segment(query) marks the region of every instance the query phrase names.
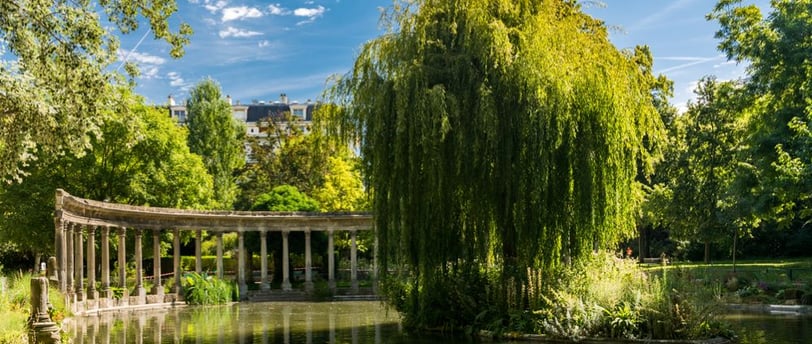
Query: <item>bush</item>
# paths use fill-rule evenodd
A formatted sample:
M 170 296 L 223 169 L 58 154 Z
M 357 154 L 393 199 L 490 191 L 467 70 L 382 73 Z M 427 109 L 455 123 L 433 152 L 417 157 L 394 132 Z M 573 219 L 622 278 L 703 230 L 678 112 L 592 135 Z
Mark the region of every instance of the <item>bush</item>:
M 205 274 L 190 273 L 185 276 L 183 286 L 183 293 L 187 304 L 200 305 L 222 304 L 230 302 L 239 298 L 238 291 L 233 282 L 227 282 L 212 276 L 208 276 Z

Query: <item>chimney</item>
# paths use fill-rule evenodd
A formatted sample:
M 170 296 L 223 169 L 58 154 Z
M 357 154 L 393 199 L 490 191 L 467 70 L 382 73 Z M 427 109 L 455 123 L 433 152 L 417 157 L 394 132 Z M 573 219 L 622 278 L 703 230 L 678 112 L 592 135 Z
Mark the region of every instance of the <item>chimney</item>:
M 280 102 L 284 104 L 288 104 L 288 98 L 286 94 L 285 93 L 281 93 L 283 94 L 280 94 Z
M 174 98 L 173 98 L 171 94 L 168 97 L 168 102 L 169 106 L 174 106 L 175 104 Z
M 228 96 L 227 94 L 226 98 L 226 102 L 227 101 L 229 105 L 232 105 L 232 99 L 229 94 Z

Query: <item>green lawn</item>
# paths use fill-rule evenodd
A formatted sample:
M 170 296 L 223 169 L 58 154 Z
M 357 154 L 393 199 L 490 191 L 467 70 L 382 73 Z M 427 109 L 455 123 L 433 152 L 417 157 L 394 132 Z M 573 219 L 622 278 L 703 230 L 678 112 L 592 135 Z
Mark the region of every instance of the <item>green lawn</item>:
M 742 260 L 736 262 L 736 270 L 734 274 L 732 261 L 718 261 L 708 264 L 689 262 L 679 262 L 665 266 L 657 265 L 651 265 L 647 269 L 653 272 L 658 272 L 666 270 L 670 273 L 684 274 L 693 279 L 698 280 L 716 282 L 725 301 L 735 303 L 767 303 L 812 304 L 812 258 L 801 258 L 799 259 L 765 260 Z

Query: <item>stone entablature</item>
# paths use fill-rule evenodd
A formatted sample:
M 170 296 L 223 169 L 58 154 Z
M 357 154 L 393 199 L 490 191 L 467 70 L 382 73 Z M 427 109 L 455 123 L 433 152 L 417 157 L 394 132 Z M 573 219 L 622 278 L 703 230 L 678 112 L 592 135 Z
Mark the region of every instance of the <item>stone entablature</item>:
M 223 233 L 238 233 L 238 246 L 237 281 L 241 295 L 246 295 L 246 258 L 244 254 L 244 232 L 260 232 L 261 290 L 270 290 L 267 260 L 267 235 L 282 235 L 282 290 L 291 291 L 289 271 L 288 237 L 290 232 L 305 232 L 305 289 L 313 289 L 310 241 L 312 231 L 325 231 L 328 236 L 328 285 L 335 290 L 334 232 L 347 230 L 351 235 L 351 285 L 354 290 L 358 289 L 356 232 L 373 229 L 373 219 L 370 213 L 249 212 L 243 211 L 215 211 L 136 206 L 95 201 L 72 196 L 59 188 L 56 192 L 55 213 L 55 242 L 57 266 L 56 273 L 61 290 L 68 295 L 68 301 L 75 312 L 81 312 L 121 306 L 163 302 L 167 299 L 176 300 L 180 297 L 180 230 L 195 231 L 196 272 L 201 272 L 201 230 L 215 233 L 217 248 L 217 276 L 223 278 Z M 160 271 L 160 236 L 162 231 L 171 231 L 173 235 L 173 255 L 175 287 L 172 295 L 164 295 Z M 141 240 L 146 231 L 153 237 L 153 290 L 148 294 L 143 285 L 144 274 Z M 126 264 L 127 255 L 126 238 L 128 234 L 134 238 L 135 246 L 132 250 L 136 266 L 134 295 L 128 295 L 126 284 L 127 277 Z M 112 259 L 119 262 L 119 281 L 110 282 L 110 267 Z M 98 236 L 101 255 L 100 272 L 96 272 L 96 242 Z M 124 295 L 114 301 L 111 285 L 124 288 Z M 118 240 L 118 253 L 112 257 L 109 248 L 109 240 Z M 96 277 L 100 277 L 100 290 L 96 290 Z

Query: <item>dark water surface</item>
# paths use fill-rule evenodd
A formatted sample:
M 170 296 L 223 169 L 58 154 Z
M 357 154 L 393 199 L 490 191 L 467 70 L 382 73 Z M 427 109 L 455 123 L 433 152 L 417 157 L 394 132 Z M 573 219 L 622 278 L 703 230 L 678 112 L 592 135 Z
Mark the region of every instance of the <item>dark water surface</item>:
M 398 343 L 449 344 L 469 342 L 464 339 L 454 339 L 435 336 L 418 336 L 406 333 L 401 329 L 399 316 L 392 310 L 388 310 L 379 302 L 326 302 L 322 303 L 302 302 L 270 303 L 244 303 L 220 306 L 189 307 L 167 310 L 139 311 L 103 314 L 96 316 L 74 318 L 66 326 L 74 343 L 301 343 L 342 343 L 365 344 Z M 727 318 L 739 335 L 741 344 L 812 344 L 812 316 L 752 314 L 730 314 Z
M 808 344 L 812 343 L 812 315 L 782 314 L 752 313 L 735 313 L 725 316 L 726 320 L 731 323 L 739 338 L 738 339 L 740 344 Z

